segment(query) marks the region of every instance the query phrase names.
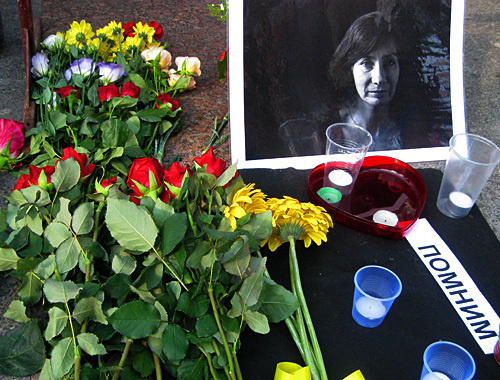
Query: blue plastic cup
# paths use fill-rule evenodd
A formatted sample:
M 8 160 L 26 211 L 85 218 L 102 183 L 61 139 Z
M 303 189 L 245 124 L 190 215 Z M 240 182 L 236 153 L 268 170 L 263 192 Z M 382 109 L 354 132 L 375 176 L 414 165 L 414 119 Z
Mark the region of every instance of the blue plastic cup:
M 423 358 L 424 363 L 420 380 L 468 380 L 472 379 L 475 373 L 476 369 L 475 361 L 468 351 L 454 343 L 443 341 L 439 341 L 428 346 L 424 353 Z
M 384 267 L 371 265 L 363 267 L 357 271 L 354 277 L 355 288 L 353 301 L 352 314 L 353 319 L 360 325 L 364 327 L 373 328 L 379 326 L 383 321 L 394 301 L 400 294 L 402 290 L 402 283 L 395 273 Z

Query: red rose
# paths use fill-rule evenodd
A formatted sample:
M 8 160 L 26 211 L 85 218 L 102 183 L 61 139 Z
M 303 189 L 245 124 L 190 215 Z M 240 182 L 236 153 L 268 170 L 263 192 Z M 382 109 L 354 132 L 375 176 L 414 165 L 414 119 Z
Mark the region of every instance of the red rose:
M 55 166 L 46 166 L 41 168 L 31 165 L 29 167 L 29 174 L 22 174 L 18 181 L 14 187 L 14 189 L 19 190 L 35 185 L 39 186 L 47 191 L 52 187 L 48 185 L 51 183 L 51 176 L 55 170 Z
M 168 203 L 170 199 L 170 195 L 172 195 L 166 187 L 165 185 L 164 191 L 160 194 L 160 201 L 161 199 L 164 203 Z
M 171 94 L 167 94 L 163 93 L 159 95 L 158 94 L 157 100 L 164 104 L 165 104 L 173 111 L 174 111 L 180 108 L 180 103 L 177 101 L 172 99 L 170 95 Z M 156 104 L 156 108 L 160 109 L 162 107 L 157 101 Z
M 131 37 L 135 36 L 135 31 L 134 33 L 133 29 L 135 25 L 135 22 L 132 22 L 132 21 L 122 25 L 122 27 L 124 30 L 123 35 L 125 38 L 130 36 Z
M 6 150 L 5 154 L 11 158 L 15 158 L 19 156 L 20 153 L 25 141 L 24 134 L 24 124 L 20 122 L 8 119 L 0 119 L 0 153 L 5 149 Z M 2 166 L 0 163 L 0 169 Z M 6 148 L 8 144 L 8 149 Z
M 188 164 L 185 168 L 177 162 L 173 162 L 168 169 L 164 171 L 163 179 L 164 179 L 168 190 L 174 198 L 179 194 L 181 189 L 184 182 L 192 173 Z
M 62 158 L 56 161 L 56 165 L 60 161 L 65 160 L 71 157 L 73 157 L 80 167 L 80 178 L 86 178 L 91 175 L 95 167 L 95 164 L 88 164 L 88 156 L 83 153 L 77 153 L 72 147 L 68 147 L 63 149 L 63 154 Z
M 138 97 L 140 93 L 140 88 L 130 81 L 128 81 L 122 86 L 121 91 L 121 96 L 129 96 L 132 98 L 138 98 Z
M 126 183 L 133 192 L 131 199 L 133 201 L 132 197 L 136 197 L 149 196 L 155 200 L 156 200 L 158 195 L 163 191 L 163 182 L 162 177 L 164 169 L 160 162 L 156 159 L 152 158 L 141 158 L 134 161 L 130 169 Z
M 163 37 L 164 34 L 162 26 L 157 23 L 158 22 L 152 21 L 148 24 L 151 28 L 152 26 L 155 30 L 154 39 L 158 41 L 159 40 Z
M 114 97 L 118 97 L 120 96 L 118 88 L 114 84 L 110 84 L 110 85 L 99 87 L 98 92 L 99 90 L 99 95 L 100 101 L 101 103 Z
M 63 100 L 65 97 L 70 95 L 72 91 L 76 91 L 75 93 L 75 97 L 80 100 L 80 96 L 79 89 L 78 89 L 73 86 L 68 85 L 55 90 L 53 91 L 59 94 Z
M 209 150 L 204 153 L 201 157 L 194 158 L 194 161 L 201 167 L 207 164 L 206 172 L 213 174 L 218 177 L 223 173 L 226 167 L 226 162 L 219 158 L 215 158 L 213 151 L 213 146 L 210 146 Z

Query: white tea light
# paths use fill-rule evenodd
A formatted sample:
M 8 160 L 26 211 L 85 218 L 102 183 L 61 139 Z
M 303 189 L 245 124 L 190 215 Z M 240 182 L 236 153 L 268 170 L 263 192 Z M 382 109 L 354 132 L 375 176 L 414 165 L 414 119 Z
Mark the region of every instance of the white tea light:
M 375 299 L 370 298 L 366 297 L 360 297 L 356 302 L 356 308 L 359 313 L 366 318 L 371 319 L 376 319 L 384 317 L 386 313 L 386 309 L 382 302 Z
M 440 372 L 431 372 L 427 374 L 426 374 L 422 380 L 452 380 L 448 376 Z
M 343 170 L 337 169 L 332 171 L 328 174 L 328 179 L 334 184 L 338 186 L 347 186 L 353 183 L 353 178 L 351 174 Z
M 452 203 L 458 207 L 466 209 L 468 209 L 472 207 L 474 203 L 470 196 L 462 192 L 456 191 L 450 193 L 449 198 Z
M 373 216 L 373 221 L 377 223 L 393 227 L 396 226 L 399 221 L 398 216 L 394 213 L 390 211 L 386 210 L 378 210 Z

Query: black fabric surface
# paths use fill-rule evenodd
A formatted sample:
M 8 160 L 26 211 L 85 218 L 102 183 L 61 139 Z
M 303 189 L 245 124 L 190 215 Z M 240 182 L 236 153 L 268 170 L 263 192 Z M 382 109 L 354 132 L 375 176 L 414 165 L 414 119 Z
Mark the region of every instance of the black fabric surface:
M 485 355 L 470 333 L 437 283 L 406 239 L 394 240 L 374 236 L 360 232 L 334 221 L 334 227 L 328 234 L 328 242 L 318 247 L 314 243 L 306 250 L 301 241 L 297 243 L 302 282 L 307 301 L 318 336 L 330 380 L 340 380 L 359 368 L 367 380 L 416 380 L 420 378 L 424 350 L 431 343 L 441 340 L 452 341 L 467 349 L 475 359 L 477 369 L 474 380 L 500 380 L 500 367 L 495 361 L 493 355 Z M 500 244 L 476 205 L 465 219 L 451 219 L 441 214 L 435 205 L 442 174 L 438 169 L 418 170 L 427 184 L 427 200 L 421 218 L 426 218 L 454 253 L 495 310 L 500 311 Z M 397 273 L 403 284 L 402 294 L 395 302 L 381 326 L 371 329 L 361 327 L 351 318 L 354 273 L 361 267 L 374 264 L 387 267 Z M 261 336 L 248 329 L 244 332 L 238 356 L 245 380 L 272 380 L 277 362 L 290 361 L 303 365 L 301 358 L 284 323 L 271 324 L 271 333 Z M 292 196 L 304 202 L 310 201 L 307 191 L 307 179 L 310 171 L 257 169 L 246 169 L 239 171 L 246 183 L 253 183 L 270 197 Z M 268 256 L 268 266 L 272 279 L 289 288 L 288 245 L 283 245 L 272 254 L 265 247 L 263 254 Z M 489 326 L 494 331 L 499 326 Z

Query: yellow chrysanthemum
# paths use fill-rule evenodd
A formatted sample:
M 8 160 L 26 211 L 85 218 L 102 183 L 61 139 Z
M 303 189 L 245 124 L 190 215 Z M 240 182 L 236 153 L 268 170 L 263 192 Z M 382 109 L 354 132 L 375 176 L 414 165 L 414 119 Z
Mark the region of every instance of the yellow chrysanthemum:
M 259 189 L 253 189 L 256 184 L 249 184 L 237 191 L 233 197 L 232 204 L 224 209 L 223 214 L 230 222 L 234 231 L 237 226 L 237 219 L 241 218 L 251 212 L 256 214 L 264 212 L 268 210 L 265 198 L 267 196 Z
M 262 246 L 267 243 L 271 251 L 275 251 L 280 245 L 288 241 L 291 236 L 296 240 L 303 240 L 305 247 L 309 247 L 313 240 L 318 246 L 323 241 L 327 241 L 326 235 L 329 228 L 333 227 L 333 223 L 331 217 L 323 207 L 315 205 L 311 203 L 302 203 L 293 198 L 285 196 L 283 199 L 272 198 L 267 201 L 267 205 L 273 213 L 273 233 L 266 241 L 262 242 Z
M 133 28 L 134 33 L 137 37 L 141 38 L 148 43 L 151 43 L 155 34 L 155 28 L 150 26 L 146 24 L 142 24 L 142 22 L 137 22 Z
M 68 45 L 74 45 L 78 47 L 85 43 L 89 42 L 95 34 L 92 30 L 91 25 L 84 20 L 79 23 L 75 21 L 70 25 L 71 29 L 66 32 L 65 36 L 65 40 Z
M 140 51 L 144 50 L 146 45 L 146 41 L 141 39 L 141 38 L 136 35 L 137 36 L 130 36 L 125 39 L 125 40 L 122 44 L 122 48 L 124 53 L 127 52 Z

